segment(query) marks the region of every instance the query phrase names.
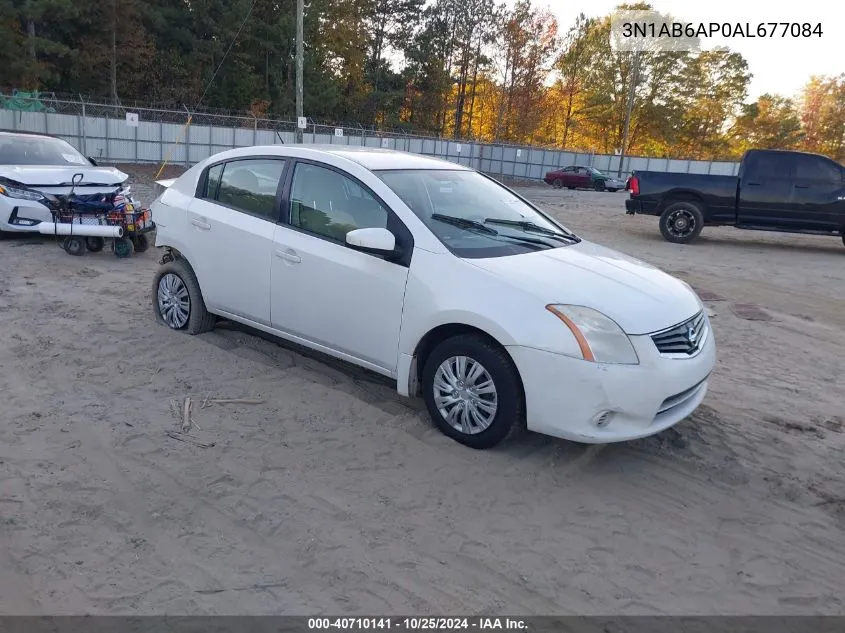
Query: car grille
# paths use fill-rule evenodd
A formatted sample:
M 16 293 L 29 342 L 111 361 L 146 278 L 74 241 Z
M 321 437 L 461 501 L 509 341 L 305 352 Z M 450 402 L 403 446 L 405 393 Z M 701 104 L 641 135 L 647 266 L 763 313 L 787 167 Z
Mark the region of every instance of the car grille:
M 707 324 L 704 312 L 702 311 L 690 319 L 676 326 L 654 334 L 651 337 L 660 353 L 664 355 L 677 356 L 693 356 L 702 348 L 707 336 Z

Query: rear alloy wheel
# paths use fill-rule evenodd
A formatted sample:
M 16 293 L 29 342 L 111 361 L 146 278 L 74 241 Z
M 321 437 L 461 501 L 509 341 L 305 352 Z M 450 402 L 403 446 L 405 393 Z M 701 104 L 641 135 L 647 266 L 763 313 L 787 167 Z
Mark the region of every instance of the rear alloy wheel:
M 192 335 L 203 333 L 212 330 L 217 318 L 206 311 L 199 284 L 193 271 L 184 259 L 176 259 L 161 266 L 154 279 L 153 288 L 153 298 L 154 312 L 158 322 L 172 329 L 184 331 Z
M 697 203 L 690 201 L 681 201 L 668 206 L 660 217 L 660 231 L 666 240 L 673 243 L 684 244 L 693 241 L 701 232 L 704 223 L 702 211 Z
M 507 352 L 484 337 L 473 335 L 452 337 L 439 344 L 431 353 L 425 363 L 422 378 L 423 393 L 427 408 L 436 426 L 446 435 L 460 443 L 475 449 L 488 449 L 501 442 L 525 416 L 520 378 Z
M 563 188 L 563 181 L 560 179 L 554 179 L 553 184 L 554 188 L 559 189 Z

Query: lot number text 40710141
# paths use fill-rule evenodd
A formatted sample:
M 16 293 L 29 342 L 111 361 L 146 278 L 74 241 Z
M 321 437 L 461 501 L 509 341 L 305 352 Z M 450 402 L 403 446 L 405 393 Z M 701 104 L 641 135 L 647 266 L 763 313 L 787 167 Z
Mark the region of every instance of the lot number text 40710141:
M 418 630 L 435 632 L 485 630 L 503 630 L 524 631 L 528 628 L 524 620 L 516 618 L 500 617 L 422 617 L 328 617 L 308 618 L 308 630 L 344 630 L 353 632 L 375 630 Z

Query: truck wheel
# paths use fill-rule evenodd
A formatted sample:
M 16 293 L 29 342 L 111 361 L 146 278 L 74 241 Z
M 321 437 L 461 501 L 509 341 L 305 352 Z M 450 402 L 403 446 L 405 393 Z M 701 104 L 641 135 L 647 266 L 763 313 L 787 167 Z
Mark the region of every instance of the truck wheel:
M 561 189 L 563 185 L 563 183 L 561 179 L 555 179 L 553 182 L 553 187 L 557 189 Z
M 691 201 L 681 201 L 669 205 L 661 215 L 659 224 L 661 233 L 666 240 L 673 243 L 684 244 L 693 241 L 700 233 L 703 227 L 703 214 L 699 205 Z

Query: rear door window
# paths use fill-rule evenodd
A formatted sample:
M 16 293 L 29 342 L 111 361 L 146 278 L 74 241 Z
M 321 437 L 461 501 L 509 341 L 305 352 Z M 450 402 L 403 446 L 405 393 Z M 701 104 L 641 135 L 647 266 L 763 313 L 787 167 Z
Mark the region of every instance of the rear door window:
M 796 173 L 796 179 L 829 182 L 841 182 L 842 178 L 842 170 L 830 160 L 817 156 L 797 154 L 795 157 Z
M 278 220 L 277 194 L 285 166 L 285 159 L 262 158 L 258 159 L 236 160 L 211 167 L 208 172 L 205 189 L 202 197 L 217 202 L 230 208 L 273 221 Z

